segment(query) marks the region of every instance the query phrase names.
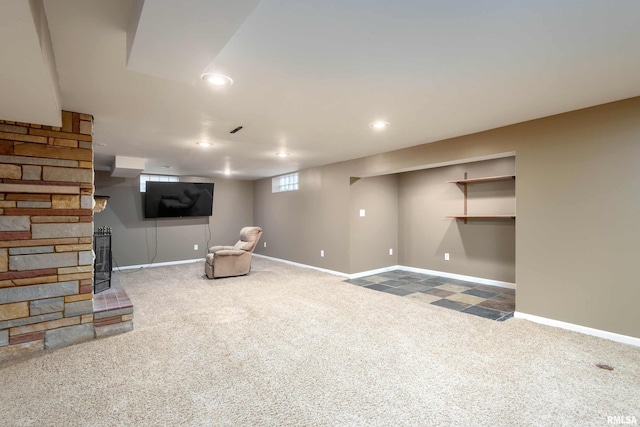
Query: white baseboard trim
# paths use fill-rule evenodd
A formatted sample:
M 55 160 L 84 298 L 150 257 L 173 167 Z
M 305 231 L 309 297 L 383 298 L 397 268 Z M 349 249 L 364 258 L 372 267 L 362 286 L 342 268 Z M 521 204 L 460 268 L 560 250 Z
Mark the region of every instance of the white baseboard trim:
M 254 256 L 260 257 L 297 266 L 304 268 L 308 268 L 348 278 L 349 279 L 354 279 L 395 270 L 400 270 L 425 274 L 435 275 L 449 278 L 495 286 L 503 287 L 513 289 L 517 288 L 515 283 L 506 282 L 489 279 L 480 278 L 432 270 L 411 267 L 399 265 L 395 265 L 351 274 L 335 271 L 282 259 L 254 253 Z
M 253 256 L 257 257 L 271 260 L 279 262 L 304 268 L 308 268 L 327 273 L 348 278 L 349 276 L 348 274 L 332 270 L 322 268 L 300 263 L 295 262 L 287 260 L 254 253 Z
M 636 347 L 640 347 L 640 338 L 633 337 L 588 327 L 570 323 L 547 318 L 520 312 L 514 312 L 514 317 L 545 325 L 581 333 L 602 338 L 621 343 L 631 345 Z
M 200 262 L 205 260 L 205 258 L 198 258 L 200 259 L 181 260 L 177 261 L 163 262 L 148 264 L 135 265 L 116 267 L 111 270 L 115 271 L 145 268 L 156 267 L 174 265 L 191 263 Z
M 440 276 L 455 279 L 474 282 L 493 286 L 497 286 L 515 289 L 516 285 L 513 283 L 456 274 L 399 265 L 396 265 L 350 274 L 295 262 L 287 260 L 254 253 L 253 256 L 259 257 L 300 267 L 312 269 L 330 274 L 353 279 L 400 269 L 399 270 Z M 149 264 L 134 265 L 118 267 L 112 269 L 115 271 L 145 268 L 174 265 L 191 263 L 204 261 L 204 258 L 174 261 Z
M 349 279 L 354 279 L 382 273 L 395 270 L 402 269 L 402 266 L 396 265 L 392 266 L 390 266 L 372 270 L 364 271 L 347 275 Z
M 516 289 L 516 284 L 514 283 L 489 279 L 475 277 L 445 272 L 418 268 L 405 266 L 401 266 L 401 265 L 396 268 L 406 271 L 440 276 L 464 281 L 468 281 L 487 285 L 492 286 L 496 286 L 505 288 Z

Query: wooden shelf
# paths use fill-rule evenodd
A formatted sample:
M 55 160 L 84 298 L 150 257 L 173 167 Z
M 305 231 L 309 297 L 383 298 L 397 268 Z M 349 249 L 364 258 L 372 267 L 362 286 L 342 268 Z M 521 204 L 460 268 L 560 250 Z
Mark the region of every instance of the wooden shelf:
M 514 221 L 516 217 L 515 214 L 511 214 L 513 215 L 454 215 L 446 216 L 446 218 L 465 219 L 463 220 L 470 219 L 514 219 Z
M 472 219 L 511 219 L 515 220 L 515 214 L 511 215 L 467 215 L 467 185 L 469 184 L 490 182 L 510 180 L 515 180 L 515 175 L 505 175 L 474 178 L 467 178 L 467 173 L 465 173 L 465 179 L 445 181 L 448 183 L 454 183 L 462 186 L 464 198 L 464 215 L 452 215 L 445 217 L 464 221 L 467 225 L 467 220 Z
M 453 180 L 447 181 L 447 183 L 466 184 L 486 182 L 506 180 L 515 179 L 515 175 L 502 175 L 500 176 L 485 177 L 477 178 L 463 179 L 457 180 Z

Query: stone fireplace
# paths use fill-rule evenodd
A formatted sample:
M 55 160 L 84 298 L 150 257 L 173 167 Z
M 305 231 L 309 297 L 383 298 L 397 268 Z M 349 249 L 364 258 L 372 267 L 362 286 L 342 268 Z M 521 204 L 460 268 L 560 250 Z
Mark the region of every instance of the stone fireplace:
M 56 127 L 0 120 L 0 361 L 26 353 L 61 347 L 94 338 L 93 275 L 93 153 L 92 149 L 93 119 L 91 115 L 62 111 L 62 127 Z

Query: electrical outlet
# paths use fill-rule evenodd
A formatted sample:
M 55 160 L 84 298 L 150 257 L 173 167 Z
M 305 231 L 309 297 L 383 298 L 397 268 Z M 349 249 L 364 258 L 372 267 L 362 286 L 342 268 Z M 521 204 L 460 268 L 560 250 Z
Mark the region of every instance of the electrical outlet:
M 360 209 L 359 214 L 360 217 L 365 217 L 365 209 Z
M 196 243 L 194 246 L 194 250 L 198 250 L 198 246 Z
M 444 259 L 445 261 L 449 261 L 450 259 L 450 255 L 449 253 L 445 253 L 444 255 Z
M 390 248 L 389 251 L 389 255 L 393 255 L 393 248 Z
M 267 245 L 266 240 L 264 243 L 264 246 L 266 249 Z
M 324 250 L 321 250 L 320 252 L 320 256 L 323 257 L 324 257 Z

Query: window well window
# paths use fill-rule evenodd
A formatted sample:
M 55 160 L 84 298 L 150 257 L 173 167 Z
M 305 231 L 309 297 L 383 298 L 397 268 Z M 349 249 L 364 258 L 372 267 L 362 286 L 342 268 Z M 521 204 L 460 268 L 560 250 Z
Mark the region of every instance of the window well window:
M 272 178 L 272 191 L 273 193 L 277 192 L 294 191 L 298 190 L 299 186 L 299 182 L 298 173 L 294 173 L 288 174 Z
M 146 192 L 146 185 L 147 181 L 166 182 L 179 182 L 179 177 L 175 176 L 163 175 L 156 175 L 140 174 L 140 192 Z

